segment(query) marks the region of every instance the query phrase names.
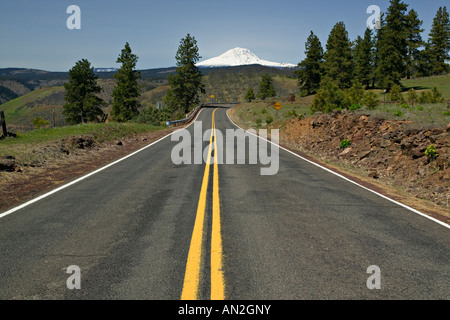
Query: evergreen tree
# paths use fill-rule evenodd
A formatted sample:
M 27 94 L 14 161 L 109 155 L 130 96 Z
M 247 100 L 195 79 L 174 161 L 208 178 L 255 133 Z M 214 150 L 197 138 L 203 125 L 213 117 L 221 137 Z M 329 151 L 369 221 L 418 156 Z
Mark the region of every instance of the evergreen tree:
M 354 80 L 352 86 L 348 89 L 346 93 L 351 105 L 357 105 L 361 104 L 364 96 L 364 90 L 363 86 L 358 80 Z
M 380 28 L 378 29 L 374 38 L 374 50 L 373 63 L 372 88 L 375 88 L 377 83 L 379 83 L 380 75 L 379 77 L 379 72 L 380 50 L 380 45 L 382 44 L 383 30 L 385 30 L 385 23 L 384 14 L 381 14 L 380 21 Z
M 424 47 L 424 49 L 418 52 L 417 60 L 415 61 L 416 63 L 416 70 L 417 76 L 422 77 L 430 76 L 432 73 L 431 52 L 430 47 L 431 49 L 431 46 L 429 42 L 425 42 Z
M 403 3 L 399 0 L 391 0 L 386 17 L 385 25 L 383 25 L 378 44 L 378 56 L 377 75 L 380 86 L 390 90 L 393 84 L 400 84 L 401 78 L 405 75 L 406 69 L 407 43 L 406 41 L 407 35 L 407 21 L 405 12 L 406 12 L 408 5 Z
M 430 32 L 429 37 L 428 57 L 430 58 L 431 68 L 432 74 L 437 75 L 448 72 L 450 68 L 448 64 L 445 61 L 450 59 L 449 53 L 450 47 L 450 25 L 449 14 L 445 6 L 439 8 L 433 21 L 432 28 Z
M 373 76 L 373 66 L 374 62 L 373 49 L 372 32 L 368 27 L 362 39 L 359 35 L 356 41 L 354 63 L 355 66 L 354 71 L 355 79 L 367 88 L 371 85 Z
M 312 113 L 319 111 L 324 112 L 330 112 L 336 109 L 348 109 L 351 105 L 349 97 L 339 88 L 336 83 L 327 77 L 324 77 L 321 82 L 321 86 L 314 98 L 313 102 L 310 108 Z
M 406 15 L 407 27 L 406 41 L 407 47 L 406 70 L 406 75 L 408 79 L 417 73 L 418 65 L 419 60 L 420 62 L 420 53 L 419 48 L 423 46 L 424 43 L 420 34 L 425 30 L 421 28 L 423 21 L 420 20 L 416 11 L 410 10 L 407 16 Z
M 353 70 L 352 55 L 352 45 L 348 37 L 348 33 L 343 22 L 339 22 L 332 29 L 328 39 L 326 47 L 327 51 L 324 55 L 324 66 L 325 74 L 333 80 L 341 88 L 349 88 L 351 84 Z
M 299 86 L 301 91 L 305 91 L 309 95 L 315 93 L 319 88 L 322 74 L 323 50 L 321 43 L 318 37 L 311 31 L 310 35 L 307 40 L 305 44 L 305 50 L 306 57 L 299 65 L 299 70 L 297 71 L 298 81 Z
M 168 81 L 170 88 L 166 95 L 165 100 L 169 105 L 173 111 L 183 110 L 184 113 L 188 113 L 195 105 L 199 103 L 199 93 L 205 93 L 204 86 L 202 82 L 202 73 L 196 65 L 200 58 L 198 51 L 199 51 L 195 38 L 187 34 L 187 36 L 181 40 L 176 56 L 177 64 L 176 73 L 173 75 L 169 74 Z
M 402 89 L 400 85 L 394 84 L 391 89 L 390 93 L 389 94 L 389 100 L 392 102 L 403 103 L 405 102 L 404 98 L 402 94 Z
M 97 83 L 97 77 L 94 72 L 94 69 L 88 60 L 82 59 L 76 63 L 74 67 L 69 72 L 69 81 L 63 84 L 66 90 L 65 95 L 66 104 L 63 107 L 63 112 L 67 123 L 72 124 L 84 123 L 86 121 L 99 121 L 98 117 L 103 115 L 102 107 L 104 106 L 103 100 L 97 97 L 96 94 L 101 92 L 101 88 Z
M 250 102 L 255 99 L 255 95 L 253 89 L 251 88 L 250 87 L 247 91 L 247 92 L 245 96 L 245 100 L 248 102 Z
M 113 100 L 111 115 L 114 120 L 121 122 L 130 120 L 139 114 L 140 103 L 138 99 L 140 95 L 140 88 L 138 81 L 140 78 L 140 72 L 135 70 L 138 57 L 132 53 L 129 43 L 127 42 L 124 49 L 121 52 L 116 62 L 118 63 L 122 63 L 122 65 L 118 71 L 114 76 L 116 80 L 116 84 L 112 92 Z
M 376 93 L 372 91 L 366 91 L 363 98 L 362 103 L 365 106 L 370 110 L 372 110 L 376 108 L 379 104 L 380 102 L 378 97 Z
M 273 80 L 271 76 L 267 73 L 265 73 L 262 77 L 261 81 L 260 82 L 258 96 L 260 99 L 264 100 L 269 97 L 275 97 L 276 95 L 276 91 L 273 84 Z

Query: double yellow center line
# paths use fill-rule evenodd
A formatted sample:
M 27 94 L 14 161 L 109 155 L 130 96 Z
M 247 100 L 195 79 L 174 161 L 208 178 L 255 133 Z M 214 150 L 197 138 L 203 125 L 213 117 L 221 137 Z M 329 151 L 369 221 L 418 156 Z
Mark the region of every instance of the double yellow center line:
M 212 127 L 207 159 L 199 199 L 194 227 L 190 245 L 186 267 L 184 282 L 181 299 L 184 300 L 194 300 L 198 299 L 201 269 L 202 263 L 202 251 L 204 236 L 205 214 L 211 162 L 211 152 L 214 145 L 213 181 L 212 216 L 210 272 L 211 280 L 210 285 L 211 291 L 210 295 L 212 300 L 225 300 L 225 288 L 223 272 L 223 259 L 220 214 L 220 209 L 219 188 L 217 144 L 215 122 L 214 116 L 217 109 L 212 112 Z

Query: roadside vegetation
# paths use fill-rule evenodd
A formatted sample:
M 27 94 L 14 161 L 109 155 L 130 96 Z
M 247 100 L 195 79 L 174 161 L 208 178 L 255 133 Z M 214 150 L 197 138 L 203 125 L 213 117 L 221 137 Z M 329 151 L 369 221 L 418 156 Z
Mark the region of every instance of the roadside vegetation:
M 81 124 L 54 128 L 42 128 L 30 131 L 22 132 L 17 134 L 16 138 L 12 139 L 5 139 L 0 145 L 0 150 L 3 150 L 3 146 L 13 146 L 17 144 L 34 144 L 40 142 L 51 142 L 73 136 L 90 135 L 94 137 L 100 142 L 113 141 L 117 139 L 125 137 L 129 135 L 134 135 L 161 129 L 164 127 L 145 124 L 131 123 L 121 123 L 111 122 L 109 123 L 90 123 L 82 125 Z
M 76 149 L 84 148 L 83 144 L 78 145 L 80 140 L 83 142 L 88 141 L 89 148 L 98 146 L 104 143 L 110 143 L 114 144 L 123 139 L 163 129 L 166 128 L 147 124 L 129 123 L 119 123 L 113 122 L 109 123 L 94 123 L 82 124 L 52 128 L 44 128 L 18 133 L 15 139 L 10 138 L 0 141 L 0 156 L 12 158 L 16 163 L 25 163 L 29 164 L 35 161 L 41 161 L 43 157 L 47 157 L 53 154 L 50 150 L 56 149 L 59 157 L 69 152 L 68 148 L 72 147 Z M 60 146 L 56 148 L 50 146 Z M 63 141 L 70 141 L 66 143 Z

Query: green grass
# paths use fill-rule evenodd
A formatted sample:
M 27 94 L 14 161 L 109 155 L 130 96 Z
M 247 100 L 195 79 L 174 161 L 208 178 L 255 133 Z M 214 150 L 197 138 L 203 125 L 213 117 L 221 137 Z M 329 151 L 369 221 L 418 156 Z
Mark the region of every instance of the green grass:
M 49 121 L 52 121 L 52 109 L 54 108 L 57 115 L 61 113 L 62 109 L 62 105 L 57 105 L 44 102 L 46 99 L 56 95 L 61 95 L 64 90 L 64 86 L 55 86 L 53 87 L 45 87 L 35 90 L 17 98 L 0 105 L 0 110 L 5 112 L 5 114 L 7 125 L 17 125 L 32 128 L 32 120 L 38 116 L 40 116 Z
M 28 103 L 33 102 L 39 99 L 42 99 L 54 93 L 65 90 L 63 86 L 57 86 L 53 87 L 44 87 L 30 92 L 24 95 L 0 105 L 0 110 L 5 111 L 6 116 L 11 113 L 17 113 L 17 109 L 23 106 Z
M 162 128 L 144 124 L 128 123 L 123 124 L 115 123 L 103 123 L 101 124 L 88 124 L 62 127 L 58 128 L 47 128 L 24 132 L 18 134 L 17 138 L 8 138 L 0 141 L 0 156 L 13 156 L 17 164 L 26 165 L 32 164 L 34 165 L 44 165 L 48 159 L 51 162 L 56 159 L 61 159 L 64 155 L 63 148 L 69 148 L 70 152 L 71 144 L 63 142 L 66 138 L 75 137 L 84 137 L 88 136 L 94 141 L 94 145 L 98 146 L 103 142 L 109 142 L 113 143 L 119 140 L 139 134 L 164 129 Z
M 398 104 L 382 103 L 376 109 L 370 110 L 364 108 L 353 111 L 357 114 L 383 118 L 388 120 L 403 121 L 407 121 L 404 127 L 419 129 L 444 128 L 450 121 L 450 113 L 446 103 L 434 104 L 422 104 L 408 107 Z M 275 100 L 262 102 L 242 103 L 237 110 L 237 115 L 248 127 L 259 128 L 263 128 L 267 126 L 267 119 L 271 117 L 275 120 L 270 126 L 276 127 L 285 126 L 284 121 L 292 118 L 296 115 L 306 115 L 306 117 L 314 116 L 311 113 L 309 104 L 304 102 L 300 97 L 296 102 L 280 102 L 283 106 L 278 113 L 278 119 L 276 119 L 276 112 L 272 105 Z
M 19 133 L 16 138 L 11 138 L 0 140 L 0 155 L 6 154 L 18 145 L 32 144 L 35 145 L 53 142 L 74 136 L 92 135 L 98 143 L 109 141 L 113 141 L 117 139 L 129 136 L 163 129 L 163 128 L 145 124 L 129 123 L 100 123 L 98 124 L 88 124 L 69 126 L 54 128 L 45 128 Z
M 292 118 L 294 114 L 301 115 L 310 115 L 310 108 L 308 105 L 292 102 L 281 102 L 283 107 L 278 111 L 278 119 L 277 116 L 277 111 L 273 107 L 273 105 L 276 100 L 268 100 L 266 101 L 261 101 L 249 103 L 242 103 L 239 107 L 237 114 L 238 117 L 250 127 L 265 127 L 270 121 L 273 126 L 277 126 L 277 122 Z M 273 123 L 269 120 L 274 119 Z
M 411 122 L 408 127 L 420 129 L 435 128 L 435 127 L 444 128 L 450 121 L 450 115 L 447 115 L 447 105 L 442 103 L 438 104 L 423 104 L 415 105 L 414 107 L 410 106 L 408 108 L 402 107 L 398 104 L 385 104 L 381 103 L 378 107 L 373 110 L 362 109 L 355 112 L 357 114 L 368 114 L 372 116 L 382 117 L 388 120 L 401 120 Z M 401 115 L 395 111 L 401 111 Z
M 432 90 L 435 86 L 441 92 L 445 100 L 450 100 L 450 75 L 445 75 L 441 76 L 437 76 L 421 78 L 405 80 L 402 81 L 402 85 L 404 86 L 405 92 L 413 88 L 417 91 L 428 90 Z

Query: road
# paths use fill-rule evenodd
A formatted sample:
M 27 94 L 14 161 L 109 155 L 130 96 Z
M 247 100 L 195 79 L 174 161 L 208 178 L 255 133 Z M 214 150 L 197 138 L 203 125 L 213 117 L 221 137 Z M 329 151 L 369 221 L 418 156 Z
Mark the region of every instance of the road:
M 172 150 L 181 144 L 169 136 L 121 162 L 10 214 L 0 218 L 0 299 L 137 299 L 166 300 L 192 299 L 267 300 L 340 299 L 450 299 L 450 230 L 445 227 L 309 163 L 290 153 L 279 150 L 279 171 L 273 175 L 261 175 L 262 164 L 237 164 L 238 153 L 236 148 L 236 163 L 218 164 L 213 160 L 222 152 L 217 140 L 207 131 L 202 145 L 208 164 L 177 164 L 173 162 Z M 225 108 L 205 108 L 199 115 L 195 123 L 202 123 L 203 130 L 214 129 L 225 134 L 226 129 L 237 129 L 227 117 Z M 69 266 L 79 266 L 81 287 L 70 290 L 67 285 L 73 274 L 66 271 Z M 194 154 L 195 124 L 186 128 L 192 137 L 191 150 Z M 377 266 L 379 273 L 368 273 L 369 266 Z M 368 279 L 380 288 L 368 289 Z

